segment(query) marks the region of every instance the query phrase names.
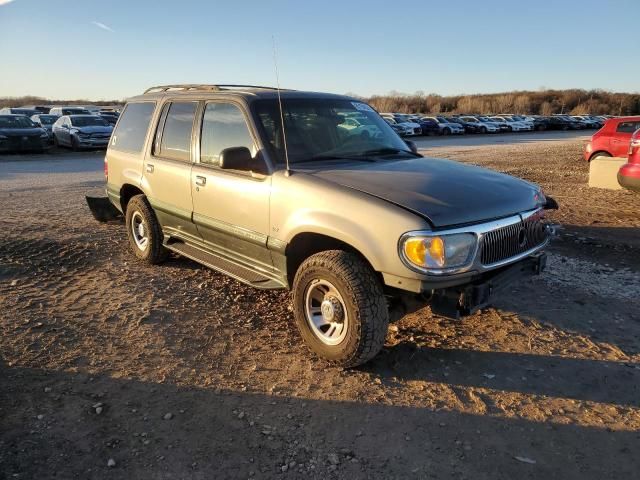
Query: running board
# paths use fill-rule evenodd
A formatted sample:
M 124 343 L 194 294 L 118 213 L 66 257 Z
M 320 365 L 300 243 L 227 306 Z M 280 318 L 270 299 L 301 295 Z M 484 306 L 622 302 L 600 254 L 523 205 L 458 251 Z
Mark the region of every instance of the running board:
M 235 279 L 260 289 L 277 289 L 285 288 L 285 285 L 267 276 L 211 253 L 186 243 L 180 242 L 164 244 L 166 248 L 215 270 L 225 274 Z

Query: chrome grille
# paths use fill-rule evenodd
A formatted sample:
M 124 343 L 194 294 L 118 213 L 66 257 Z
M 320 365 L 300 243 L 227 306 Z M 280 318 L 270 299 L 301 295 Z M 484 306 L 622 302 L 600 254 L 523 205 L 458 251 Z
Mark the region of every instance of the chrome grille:
M 481 263 L 484 265 L 490 265 L 510 258 L 526 252 L 542 244 L 546 241 L 548 235 L 545 225 L 538 216 L 534 215 L 517 223 L 500 228 L 486 233 L 483 237 L 481 249 Z

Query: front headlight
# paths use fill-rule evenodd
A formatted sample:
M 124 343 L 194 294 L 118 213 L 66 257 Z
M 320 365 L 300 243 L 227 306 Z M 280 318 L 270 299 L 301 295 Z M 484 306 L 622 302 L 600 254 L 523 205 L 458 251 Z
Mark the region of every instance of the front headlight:
M 401 240 L 400 250 L 402 258 L 409 268 L 430 273 L 437 273 L 466 266 L 472 262 L 478 240 L 474 233 L 464 233 L 444 235 L 430 235 L 417 233 L 404 235 Z

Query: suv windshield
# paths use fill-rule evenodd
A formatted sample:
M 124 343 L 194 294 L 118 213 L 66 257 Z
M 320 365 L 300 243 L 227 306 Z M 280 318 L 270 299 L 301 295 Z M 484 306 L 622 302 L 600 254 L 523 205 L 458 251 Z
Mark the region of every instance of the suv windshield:
M 81 116 L 79 117 L 72 117 L 71 120 L 72 125 L 77 127 L 98 126 L 107 126 L 109 125 L 106 121 L 99 117 L 95 116 Z
M 386 122 L 370 107 L 363 103 L 344 99 L 318 98 L 316 99 L 282 99 L 286 144 L 290 164 L 319 160 L 363 157 L 404 152 L 413 155 L 407 146 Z M 253 102 L 252 107 L 256 117 L 265 134 L 265 141 L 278 163 L 285 163 L 284 145 L 278 99 L 265 99 Z M 359 125 L 354 128 L 353 123 L 348 120 L 356 115 Z
M 24 116 L 0 116 L 0 128 L 32 128 L 36 126 L 30 119 Z

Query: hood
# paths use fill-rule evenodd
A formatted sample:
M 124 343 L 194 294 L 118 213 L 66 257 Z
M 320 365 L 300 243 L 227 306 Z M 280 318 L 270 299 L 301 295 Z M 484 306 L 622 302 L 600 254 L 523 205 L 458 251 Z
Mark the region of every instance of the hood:
M 42 133 L 42 129 L 38 127 L 39 128 L 0 128 L 0 134 L 8 137 L 23 136 L 40 136 Z
M 416 158 L 407 160 L 352 164 L 320 170 L 296 169 L 309 174 L 371 195 L 401 206 L 426 218 L 436 228 L 456 225 L 476 223 L 505 217 L 539 207 L 538 187 L 520 179 L 490 170 L 443 159 Z
M 95 133 L 111 133 L 112 131 L 112 127 L 110 126 L 85 126 L 81 127 L 73 127 L 73 129 L 75 129 L 81 132 L 82 133 L 90 134 Z

